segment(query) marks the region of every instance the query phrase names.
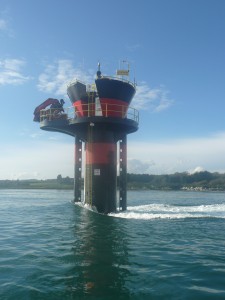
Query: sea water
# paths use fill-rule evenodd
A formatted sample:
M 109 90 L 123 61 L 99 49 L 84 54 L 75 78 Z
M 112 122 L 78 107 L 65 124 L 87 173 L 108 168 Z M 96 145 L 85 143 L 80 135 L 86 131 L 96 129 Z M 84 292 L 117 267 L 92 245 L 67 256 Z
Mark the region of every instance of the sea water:
M 43 190 L 0 190 L 0 299 L 103 299 L 225 299 L 225 194 L 216 192 L 162 191 L 128 191 L 128 210 L 107 216 L 98 214 L 73 203 L 73 191 Z

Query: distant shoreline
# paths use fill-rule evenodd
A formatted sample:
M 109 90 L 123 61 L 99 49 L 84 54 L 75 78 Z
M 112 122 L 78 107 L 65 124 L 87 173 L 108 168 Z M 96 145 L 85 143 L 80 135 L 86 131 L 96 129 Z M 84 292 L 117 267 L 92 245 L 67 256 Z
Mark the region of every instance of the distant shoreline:
M 172 191 L 193 192 L 225 192 L 225 189 L 197 189 L 193 188 L 187 189 L 165 189 L 161 188 L 157 189 L 153 189 L 149 188 L 150 189 L 142 188 L 129 188 L 128 186 L 127 191 L 163 191 L 167 192 Z M 69 191 L 69 190 L 72 191 L 74 190 L 74 187 L 66 188 L 56 188 L 42 187 L 44 188 L 38 187 L 0 187 L 0 191 L 3 190 L 48 190 Z
M 212 173 L 205 171 L 192 174 L 189 174 L 185 172 L 166 175 L 135 174 L 127 173 L 127 190 L 175 190 L 198 191 L 225 191 L 225 174 L 216 173 Z M 74 179 L 69 177 L 64 178 L 59 174 L 56 179 L 36 180 L 37 179 L 21 180 L 0 180 L 0 189 L 46 189 L 69 190 L 74 190 Z M 119 176 L 117 179 L 119 188 Z

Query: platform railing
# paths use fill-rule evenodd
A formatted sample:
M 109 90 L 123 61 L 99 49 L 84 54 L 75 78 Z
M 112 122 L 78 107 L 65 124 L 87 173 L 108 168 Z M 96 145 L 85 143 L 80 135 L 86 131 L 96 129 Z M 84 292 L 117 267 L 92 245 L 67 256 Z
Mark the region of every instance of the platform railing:
M 48 109 L 44 109 L 40 111 L 40 122 L 43 122 L 45 120 L 51 121 L 56 120 L 60 120 L 64 119 L 64 120 L 68 119 L 68 113 L 67 109 L 61 110 L 63 109 L 57 108 L 50 108 Z
M 122 118 L 122 119 L 126 118 L 134 121 L 139 123 L 139 113 L 136 109 L 131 107 L 127 107 L 123 105 L 111 104 L 106 103 L 101 106 L 103 107 L 96 107 L 94 103 L 87 104 L 83 104 L 79 107 L 74 107 L 74 106 L 62 109 L 54 108 L 45 109 L 40 111 L 40 123 L 46 120 L 50 121 L 63 120 L 72 120 L 76 118 L 91 117 L 95 116 L 108 117 Z

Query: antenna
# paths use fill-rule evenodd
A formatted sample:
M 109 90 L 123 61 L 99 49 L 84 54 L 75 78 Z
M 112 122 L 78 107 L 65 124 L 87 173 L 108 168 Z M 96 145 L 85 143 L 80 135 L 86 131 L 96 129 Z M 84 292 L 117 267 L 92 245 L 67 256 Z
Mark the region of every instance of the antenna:
M 101 78 L 100 64 L 100 62 L 98 62 L 98 70 L 96 74 L 97 76 L 97 78 Z

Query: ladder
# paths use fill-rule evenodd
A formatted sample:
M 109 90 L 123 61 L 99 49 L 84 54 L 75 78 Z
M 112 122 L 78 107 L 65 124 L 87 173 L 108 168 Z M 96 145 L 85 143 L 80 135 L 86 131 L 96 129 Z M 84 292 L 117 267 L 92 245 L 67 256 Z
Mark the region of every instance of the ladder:
M 94 92 L 90 92 L 86 93 L 88 94 L 88 117 L 96 115 L 95 114 L 95 96 L 96 96 Z
M 93 172 L 92 161 L 93 141 L 93 125 L 91 122 L 89 126 L 88 125 L 87 143 L 87 147 L 86 151 L 88 151 L 88 158 L 87 156 L 88 162 L 88 167 L 86 163 L 86 191 L 87 199 L 85 202 L 91 206 L 92 206 L 93 198 Z M 95 114 L 95 93 L 93 92 L 89 92 L 88 95 L 88 117 L 96 115 Z

